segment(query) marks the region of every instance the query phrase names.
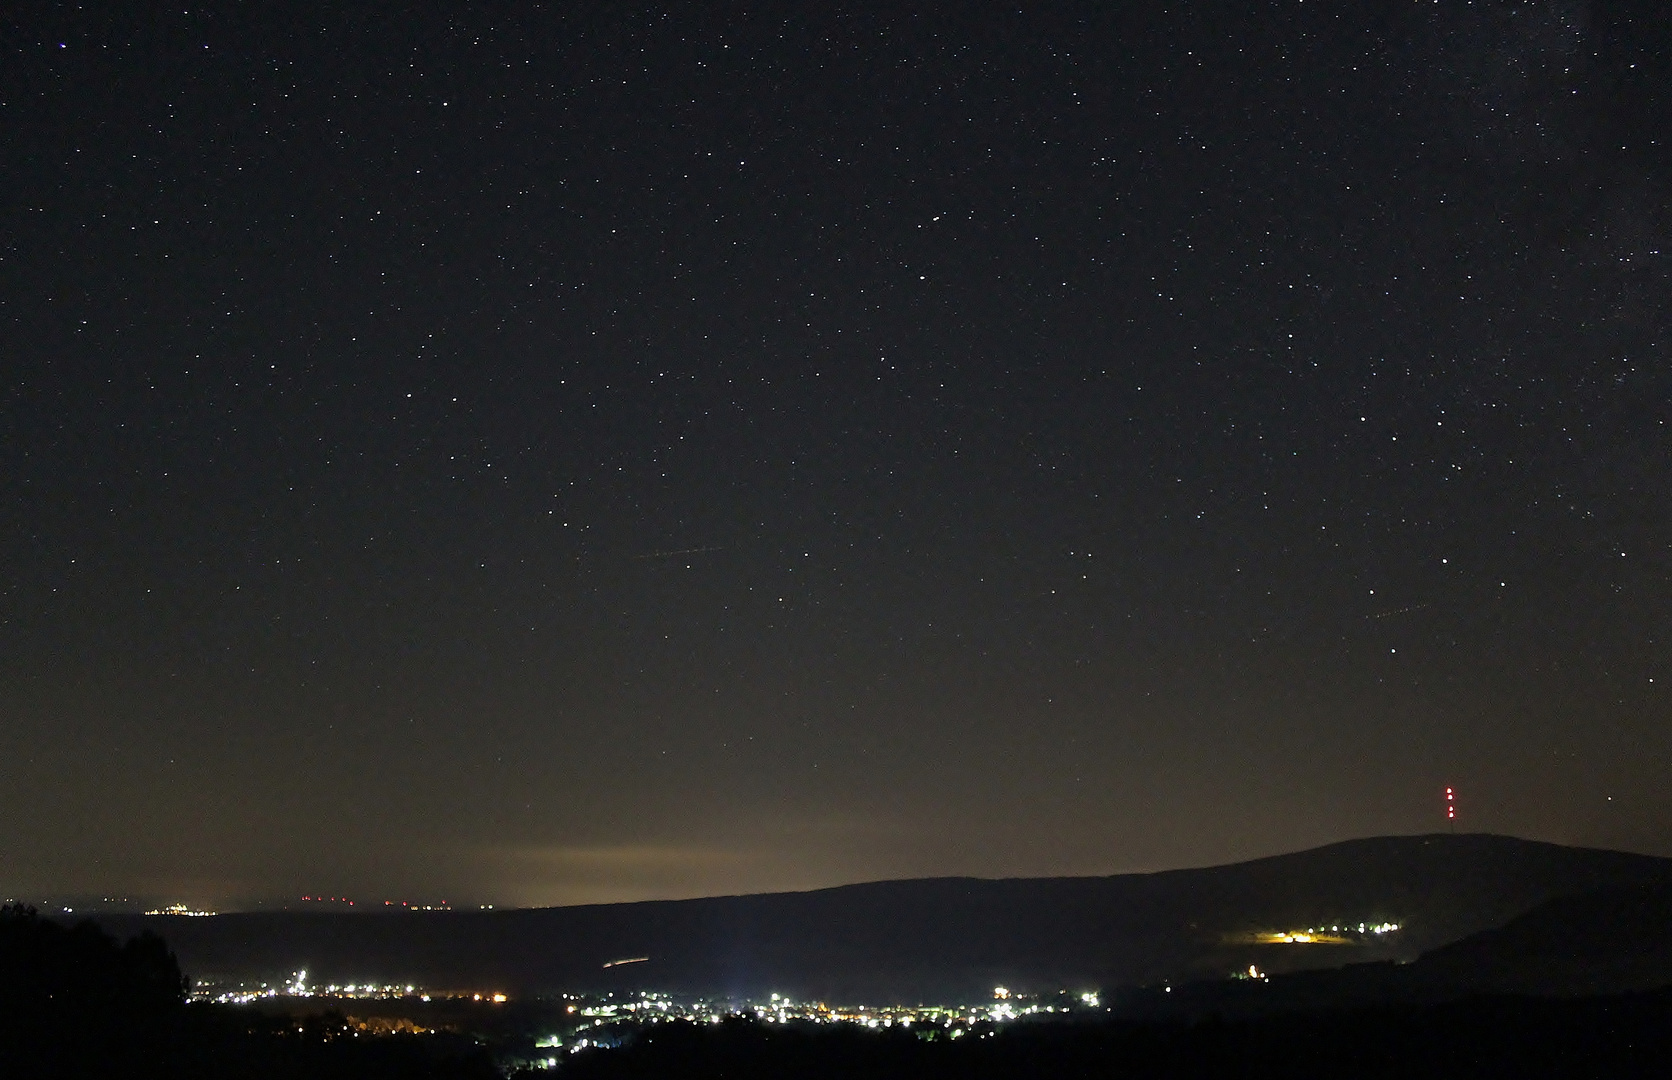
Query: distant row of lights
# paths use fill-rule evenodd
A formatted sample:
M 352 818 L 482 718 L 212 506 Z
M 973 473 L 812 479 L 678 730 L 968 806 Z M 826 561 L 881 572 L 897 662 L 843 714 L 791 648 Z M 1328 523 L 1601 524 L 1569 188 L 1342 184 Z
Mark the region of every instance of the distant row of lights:
M 454 910 L 449 901 L 443 900 L 438 904 L 419 904 L 404 900 L 384 900 L 383 905 L 387 907 L 397 907 L 413 911 L 449 911 Z M 305 896 L 300 897 L 303 902 L 318 903 L 330 902 L 356 906 L 356 902 L 348 897 Z M 478 910 L 494 910 L 495 904 L 478 905 Z

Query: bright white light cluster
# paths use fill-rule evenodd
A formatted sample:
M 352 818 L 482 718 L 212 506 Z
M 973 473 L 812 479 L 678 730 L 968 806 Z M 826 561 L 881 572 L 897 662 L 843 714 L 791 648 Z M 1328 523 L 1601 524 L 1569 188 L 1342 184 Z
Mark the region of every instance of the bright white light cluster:
M 264 982 L 249 984 L 242 983 L 229 988 L 211 983 L 200 983 L 193 991 L 192 1000 L 225 1004 L 246 1004 L 259 1000 L 283 997 L 313 998 L 318 997 L 385 1000 L 412 997 L 425 1001 L 431 1000 L 431 996 L 412 984 L 388 984 L 368 983 L 318 986 L 309 984 L 306 970 L 299 970 L 283 983 L 275 985 Z M 501 1003 L 507 999 L 504 994 L 486 995 L 486 999 Z M 484 994 L 464 995 L 483 1001 Z
M 823 1002 L 799 1002 L 776 992 L 763 1001 L 713 1001 L 701 999 L 679 1003 L 667 996 L 643 991 L 632 997 L 609 994 L 599 998 L 575 997 L 565 1010 L 578 1024 L 568 1035 L 550 1034 L 536 1042 L 538 1048 L 563 1047 L 572 1052 L 590 1045 L 608 1045 L 605 1036 L 576 1039 L 582 1031 L 595 1031 L 620 1023 L 657 1023 L 675 1020 L 700 1023 L 718 1023 L 728 1017 L 749 1017 L 763 1023 L 848 1023 L 872 1029 L 899 1027 L 923 1029 L 929 1038 L 936 1029 L 955 1039 L 979 1027 L 985 1028 L 1025 1017 L 1070 1013 L 1079 1009 L 1101 1008 L 1099 995 L 1093 992 L 1049 997 L 1050 1004 L 997 987 L 992 1002 L 972 1005 L 864 1005 L 832 1006 Z

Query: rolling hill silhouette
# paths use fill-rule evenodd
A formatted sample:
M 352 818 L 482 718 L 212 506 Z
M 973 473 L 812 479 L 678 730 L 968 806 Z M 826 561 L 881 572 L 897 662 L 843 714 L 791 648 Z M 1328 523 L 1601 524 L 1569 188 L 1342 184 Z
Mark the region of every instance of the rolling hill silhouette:
M 1203 980 L 1167 988 L 1151 986 L 1123 995 L 1115 1007 L 1121 1016 L 1138 1019 L 1256 1018 L 1280 1014 L 1394 1005 L 1444 1003 L 1481 997 L 1601 998 L 1665 990 L 1672 986 L 1672 879 L 1661 877 L 1552 898 L 1498 928 L 1484 930 L 1428 952 L 1410 963 L 1379 962 L 1281 975 L 1262 981 Z
M 987 994 L 996 983 L 1026 990 L 1134 986 L 1225 975 L 1253 964 L 1273 973 L 1381 960 L 1403 961 L 1506 923 L 1555 898 L 1640 883 L 1672 881 L 1672 860 L 1486 835 L 1432 835 L 1364 839 L 1229 866 L 1105 877 L 886 881 L 807 892 L 489 912 L 364 913 L 260 912 L 201 918 L 110 916 L 100 921 L 120 935 L 146 928 L 163 934 L 194 978 L 272 980 L 306 967 L 317 982 L 408 981 L 436 988 L 503 989 L 512 993 L 643 988 L 714 995 L 751 995 L 770 991 L 842 1001 L 925 1000 Z M 1396 933 L 1357 935 L 1340 944 L 1258 944 L 1261 932 L 1397 922 Z M 606 968 L 612 960 L 647 956 L 643 963 Z
M 1553 898 L 1498 929 L 1483 931 L 1428 953 L 1410 966 L 1417 981 L 1468 987 L 1472 991 L 1567 996 L 1626 993 L 1672 986 L 1672 882 L 1664 879 Z

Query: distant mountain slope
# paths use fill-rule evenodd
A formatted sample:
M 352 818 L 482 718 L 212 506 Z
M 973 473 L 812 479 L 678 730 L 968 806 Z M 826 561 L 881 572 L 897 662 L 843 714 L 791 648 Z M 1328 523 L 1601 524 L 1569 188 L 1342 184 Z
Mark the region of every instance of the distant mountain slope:
M 1122 996 L 1117 1011 L 1130 1017 L 1243 1017 L 1397 1003 L 1438 1003 L 1485 995 L 1568 997 L 1630 994 L 1672 988 L 1672 879 L 1662 874 L 1653 879 L 1552 898 L 1498 928 L 1485 930 L 1434 950 L 1407 964 L 1369 963 L 1328 970 L 1290 973 L 1265 980 L 1204 980 L 1168 988 L 1154 986 Z
M 322 979 L 411 981 L 439 987 L 498 987 L 517 992 L 562 989 L 647 987 L 717 994 L 777 991 L 842 1000 L 933 997 L 980 993 L 999 983 L 1033 989 L 1127 985 L 1222 974 L 1255 963 L 1274 971 L 1416 955 L 1512 918 L 1555 896 L 1672 876 L 1672 860 L 1480 835 L 1369 838 L 1230 866 L 1112 877 L 990 880 L 936 879 L 871 883 L 810 892 L 514 911 L 380 914 L 254 913 L 202 918 L 104 919 L 110 929 L 130 934 L 140 923 L 165 935 L 189 972 L 199 977 L 267 977 L 306 967 Z M 1253 932 L 1360 923 L 1400 923 L 1400 931 L 1344 945 L 1248 945 Z M 646 962 L 605 970 L 605 962 L 647 956 Z
M 1554 898 L 1497 929 L 1484 931 L 1428 953 L 1410 966 L 1411 976 L 1419 981 L 1505 992 L 1556 995 L 1612 994 L 1672 987 L 1672 881 L 1662 880 Z

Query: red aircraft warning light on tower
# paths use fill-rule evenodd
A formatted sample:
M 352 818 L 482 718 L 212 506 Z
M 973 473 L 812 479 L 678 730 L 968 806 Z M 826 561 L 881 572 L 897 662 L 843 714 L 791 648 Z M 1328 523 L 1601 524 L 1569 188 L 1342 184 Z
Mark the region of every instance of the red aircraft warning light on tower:
M 1446 816 L 1449 830 L 1455 833 L 1456 810 L 1455 797 L 1453 788 L 1448 786 L 1445 790 L 1445 802 Z

